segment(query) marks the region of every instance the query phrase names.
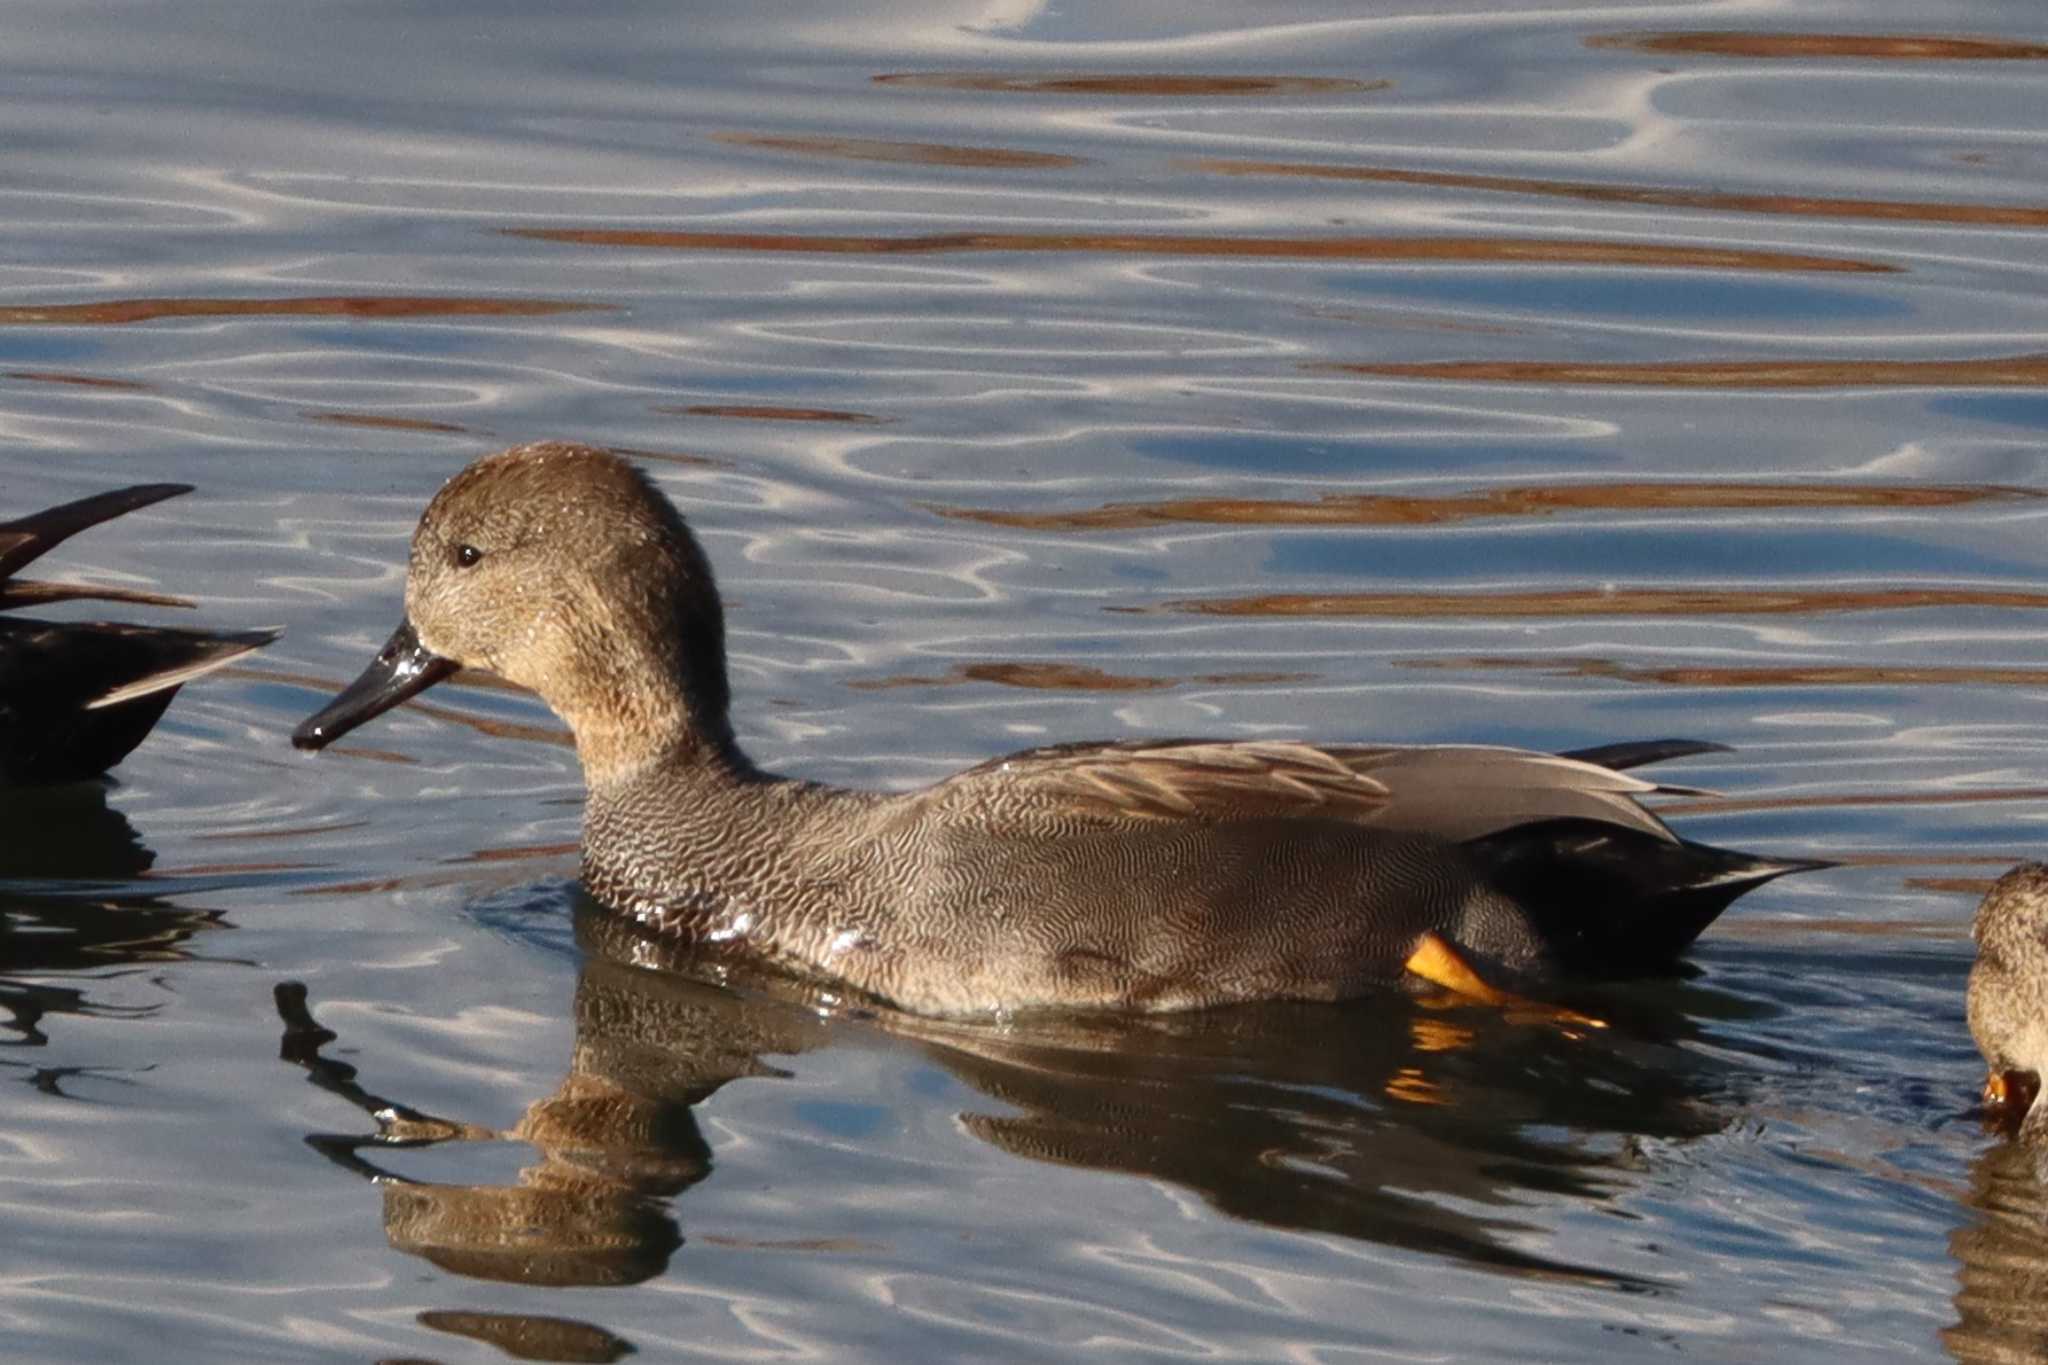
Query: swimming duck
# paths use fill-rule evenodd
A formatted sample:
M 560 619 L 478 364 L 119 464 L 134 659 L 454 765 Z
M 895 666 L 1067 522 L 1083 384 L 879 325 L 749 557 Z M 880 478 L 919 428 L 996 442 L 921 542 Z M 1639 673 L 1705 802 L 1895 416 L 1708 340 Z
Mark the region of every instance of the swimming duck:
M 165 711 L 179 687 L 273 641 L 281 631 L 273 629 L 217 632 L 111 623 L 79 623 L 0 617 L 0 786 L 51 784 L 88 779 L 115 765 L 141 742 Z M 188 600 L 133 590 L 29 581 L 14 578 L 17 571 L 71 535 L 112 518 L 190 491 L 191 485 L 165 483 L 132 486 L 81 499 L 0 524 L 0 610 L 80 598 L 189 608 Z
M 543 442 L 484 457 L 458 473 L 430 501 L 412 539 L 402 623 L 364 674 L 293 733 L 297 746 L 316 749 L 462 667 L 485 668 L 537 692 L 572 729 L 586 784 L 581 871 L 589 893 L 656 935 L 747 951 L 915 1012 L 959 1015 L 1042 1007 L 1165 1010 L 1264 998 L 1336 999 L 1413 975 L 1480 998 L 1513 999 L 1502 983 L 1540 981 L 1564 970 L 1629 971 L 1669 963 L 1738 895 L 1774 877 L 1821 863 L 1758 858 L 1681 840 L 1636 799 L 1661 789 L 1620 769 L 1717 747 L 1669 740 L 1558 755 L 1482 746 L 1325 746 L 1294 742 L 1177 740 L 1064 744 L 998 757 L 919 791 L 883 795 L 772 775 L 747 760 L 731 728 L 722 607 L 709 562 L 674 506 L 625 459 L 584 446 Z
M 2007 872 L 1992 885 L 1976 911 L 1972 930 L 1978 953 L 1969 975 L 1966 999 L 1968 1024 L 1988 1067 L 1983 1099 L 1994 1120 L 2015 1120 L 2021 1137 L 2048 1141 L 2048 1109 L 2040 1102 L 2041 1077 L 2048 1068 L 2048 865 L 2026 862 Z

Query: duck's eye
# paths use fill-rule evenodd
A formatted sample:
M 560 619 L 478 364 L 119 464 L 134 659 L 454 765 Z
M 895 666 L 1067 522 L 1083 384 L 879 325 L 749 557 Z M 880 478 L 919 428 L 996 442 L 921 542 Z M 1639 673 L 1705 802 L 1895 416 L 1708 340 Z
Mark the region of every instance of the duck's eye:
M 465 543 L 457 546 L 455 550 L 455 561 L 458 567 L 465 568 L 471 567 L 478 563 L 483 556 L 483 552 L 476 546 Z

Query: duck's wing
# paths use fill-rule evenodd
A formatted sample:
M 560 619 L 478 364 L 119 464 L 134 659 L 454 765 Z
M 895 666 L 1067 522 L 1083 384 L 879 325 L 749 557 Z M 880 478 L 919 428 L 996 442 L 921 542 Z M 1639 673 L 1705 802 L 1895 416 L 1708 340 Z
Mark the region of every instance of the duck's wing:
M 227 632 L 194 631 L 111 624 L 98 624 L 80 628 L 100 633 L 102 641 L 123 640 L 129 676 L 110 670 L 101 680 L 105 688 L 84 702 L 84 710 L 100 710 L 178 687 L 220 669 L 251 652 L 275 641 L 283 632 L 276 627 Z
M 1372 748 L 1339 747 L 1327 751 L 1365 778 L 1383 784 L 1391 799 L 1372 824 L 1464 843 L 1516 827 L 1558 820 L 1587 820 L 1621 827 L 1664 840 L 1677 841 L 1663 822 L 1639 803 L 1640 797 L 1667 789 L 1583 758 L 1503 747 L 1449 745 Z
M 159 483 L 132 486 L 76 500 L 0 524 L 0 611 L 28 604 L 80 598 L 134 602 L 152 605 L 191 606 L 185 599 L 127 589 L 80 586 L 11 580 L 13 575 L 49 549 L 81 531 L 131 511 L 192 491 L 191 484 Z
M 0 618 L 0 785 L 23 785 L 72 781 L 92 776 L 115 764 L 142 741 L 182 684 L 226 665 L 277 637 L 277 630 L 211 632 L 104 623 L 58 623 Z
M 930 798 L 969 807 L 1049 813 L 1090 824 L 1192 819 L 1323 818 L 1430 835 L 1457 843 L 1520 825 L 1564 819 L 1595 820 L 1672 841 L 1674 835 L 1635 800 L 1660 788 L 1593 762 L 1517 749 L 1485 746 L 1322 746 L 1280 741 L 1211 742 L 1185 740 L 1064 745 L 1024 751 L 971 768 L 930 790 Z
M 1044 814 L 1088 824 L 1315 815 L 1358 822 L 1371 818 L 1389 798 L 1383 785 L 1361 776 L 1326 750 L 1297 743 L 1170 740 L 1064 744 L 1018 752 L 964 771 L 927 790 L 930 799 L 962 807 Z
M 1560 755 L 1488 746 L 1317 746 L 1283 742 L 1207 743 L 1195 741 L 1078 745 L 1028 751 L 981 765 L 927 790 L 925 800 L 945 803 L 948 820 L 982 820 L 1005 831 L 1059 832 L 1170 821 L 1233 821 L 1269 818 L 1337 820 L 1458 843 L 1493 886 L 1520 906 L 1560 961 L 1582 971 L 1627 972 L 1653 969 L 1677 957 L 1737 896 L 1780 875 L 1829 865 L 1819 860 L 1766 858 L 1681 840 L 1638 799 L 1671 790 L 1587 759 L 1587 753 L 1632 765 L 1704 751 L 1708 747 L 1674 739 Z

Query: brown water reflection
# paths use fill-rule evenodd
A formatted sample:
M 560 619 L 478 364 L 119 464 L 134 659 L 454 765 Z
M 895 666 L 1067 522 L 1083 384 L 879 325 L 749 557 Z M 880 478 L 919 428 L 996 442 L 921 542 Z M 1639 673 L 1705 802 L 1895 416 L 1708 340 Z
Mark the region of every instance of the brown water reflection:
M 1398 660 L 1395 666 L 1431 670 L 1529 670 L 1562 677 L 1602 678 L 1634 683 L 1723 688 L 1813 686 L 2041 686 L 2048 683 L 2048 669 L 1987 665 L 1632 665 L 1609 659 L 1566 656 L 1473 656 Z
M 878 424 L 892 420 L 860 412 L 817 408 L 782 407 L 761 405 L 702 404 L 686 406 L 658 405 L 650 410 L 664 415 L 683 415 L 767 421 L 862 424 Z
M 1902 879 L 1902 885 L 1908 888 L 1980 899 L 1996 881 L 1995 877 L 1970 878 L 1966 877 L 1910 877 Z M 2022 859 L 2012 857 L 2002 857 L 1996 860 L 2006 866 Z M 1965 932 L 1951 925 L 1949 935 L 1956 936 Z
M 203 831 L 192 835 L 195 842 L 294 841 L 310 837 L 344 833 L 369 826 L 370 821 L 362 819 L 342 819 L 325 823 L 283 827 L 265 825 L 249 828 Z
M 1996 357 L 1907 361 L 1867 359 L 1809 361 L 1775 360 L 1625 363 L 1500 361 L 1400 363 L 1315 362 L 1303 366 L 1311 371 L 1428 380 L 1685 388 L 1724 388 L 2039 387 L 2048 384 L 2048 355 L 2036 353 Z
M 712 134 L 713 140 L 729 144 L 795 154 L 884 163 L 949 166 L 982 169 L 1020 170 L 1065 168 L 1085 164 L 1085 158 L 1070 155 L 1005 149 L 848 137 L 811 136 L 802 137 L 736 133 Z
M 1178 163 L 1194 170 L 1239 177 L 1267 176 L 1372 183 L 1403 184 L 1436 188 L 1558 197 L 1581 201 L 1747 213 L 2027 228 L 2048 226 L 2048 207 L 1991 205 L 1691 190 L 1668 187 L 1329 164 L 1201 158 Z
M 1488 237 L 1226 237 L 1185 234 L 1068 232 L 1062 233 L 968 232 L 886 236 L 607 228 L 500 228 L 508 236 L 568 244 L 670 250 L 856 255 L 908 255 L 980 252 L 1083 253 L 1258 259 L 1501 262 L 1629 267 L 1796 272 L 1891 273 L 1900 267 L 1848 257 L 1603 240 Z
M 137 381 L 107 377 L 45 371 L 17 371 L 4 372 L 6 378 L 21 381 L 130 392 L 152 392 L 152 386 Z
M 609 445 L 604 448 L 617 455 L 636 461 L 652 462 L 691 468 L 730 468 L 730 461 L 715 457 L 691 453 L 620 445 Z M 490 676 L 478 674 L 479 685 L 488 685 L 483 681 Z
M 0 306 L 0 325 L 117 325 L 173 318 L 283 316 L 333 316 L 387 320 L 426 317 L 471 316 L 546 316 L 572 312 L 611 311 L 610 305 L 550 300 L 445 296 L 392 296 L 329 296 L 266 298 L 142 298 L 77 304 Z
M 1889 61 L 2038 60 L 2048 57 L 2048 45 L 2004 39 L 1953 36 L 1799 33 L 1730 30 L 1724 31 L 1665 31 L 1625 32 L 1590 35 L 1584 41 L 1588 47 L 1642 52 L 1792 60 L 1843 58 Z
M 1312 681 L 1314 675 L 1305 673 L 1249 672 L 1210 674 L 1176 678 L 1113 674 L 1084 665 L 1031 662 L 985 662 L 955 665 L 947 674 L 935 677 L 904 676 L 849 681 L 848 688 L 871 691 L 910 687 L 926 687 L 986 683 L 1029 689 L 1115 692 L 1163 690 L 1190 684 L 1229 686 L 1252 686 Z
M 1325 77 L 1110 73 L 1042 75 L 995 72 L 929 72 L 880 74 L 871 78 L 875 84 L 913 89 L 1042 94 L 1083 94 L 1140 97 L 1185 97 L 1330 94 L 1379 91 L 1391 88 L 1393 81 Z
M 1196 498 L 1117 503 L 1067 512 L 1028 512 L 922 504 L 924 510 L 952 519 L 1024 530 L 1074 532 L 1135 529 L 1175 524 L 1298 526 L 1341 525 L 1438 525 L 1481 519 L 1595 510 L 1660 511 L 1955 507 L 1985 501 L 2036 499 L 2046 496 L 2041 490 L 2001 485 L 1885 484 L 1693 481 L 1665 482 L 1568 483 L 1490 488 L 1450 495 L 1322 494 L 1315 501 L 1243 498 Z
M 1581 1147 L 1573 1131 L 1680 1140 L 1717 1131 L 1724 1120 L 1697 1099 L 1705 1077 L 1687 1055 L 1664 1045 L 1691 1030 L 1664 984 L 1602 1004 L 1624 1031 L 1596 1046 L 1483 1010 L 1443 1010 L 1398 996 L 1346 1007 L 1279 1005 L 1155 1018 L 1071 1018 L 997 1028 L 894 1016 L 830 1019 L 802 988 L 642 939 L 612 914 L 579 896 L 576 935 L 585 952 L 574 1003 L 576 1042 L 570 1074 L 506 1133 L 428 1114 L 362 1088 L 355 1067 L 323 1054 L 336 1036 L 316 1023 L 297 984 L 278 987 L 285 1059 L 375 1120 L 372 1132 L 308 1138 L 330 1160 L 380 1184 L 390 1244 L 463 1276 L 536 1284 L 628 1284 L 659 1274 L 685 1240 L 668 1201 L 711 1173 L 715 1156 L 692 1110 L 730 1080 L 786 1075 L 763 1058 L 829 1048 L 844 1030 L 877 1027 L 914 1045 L 1000 1107 L 958 1115 L 963 1130 L 1015 1156 L 1172 1182 L 1236 1218 L 1440 1254 L 1521 1275 L 1638 1285 L 1632 1277 L 1563 1262 L 1531 1247 L 1519 1209 L 1534 1190 L 1599 1202 L 1627 1182 L 1606 1140 Z M 539 1157 L 513 1185 L 429 1183 L 402 1178 L 378 1164 L 378 1153 L 410 1146 L 510 1140 L 529 1144 Z M 683 974 L 709 970 L 765 993 L 742 993 Z
M 1129 613 L 1164 611 L 1223 616 L 1297 617 L 1496 618 L 1641 615 L 1665 617 L 1807 614 L 1969 607 L 2048 609 L 2048 593 L 2013 589 L 1955 587 L 1839 589 L 1741 589 L 1632 587 L 1541 591 L 1419 592 L 1374 592 L 1260 595 L 1170 601 L 1151 607 L 1111 607 L 1104 610 Z
M 419 418 L 409 418 L 386 415 L 332 411 L 308 411 L 300 414 L 309 420 L 357 428 L 437 434 L 470 434 L 469 429 L 458 424 Z

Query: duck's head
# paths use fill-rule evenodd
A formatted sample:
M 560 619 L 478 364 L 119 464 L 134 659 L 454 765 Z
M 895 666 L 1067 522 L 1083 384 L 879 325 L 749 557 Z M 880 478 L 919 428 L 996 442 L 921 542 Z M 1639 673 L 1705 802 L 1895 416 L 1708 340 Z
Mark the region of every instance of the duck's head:
M 1981 900 L 1973 918 L 1972 935 L 1981 952 L 2027 961 L 2031 959 L 2048 961 L 2042 946 L 2048 943 L 2048 863 L 2021 863 L 1997 879 Z
M 681 745 L 730 746 L 722 608 L 708 562 L 674 506 L 633 465 L 610 453 L 578 445 L 547 443 L 521 446 L 480 459 L 457 474 L 432 498 L 412 538 L 405 593 L 405 618 L 363 675 L 293 733 L 296 746 L 315 750 L 461 668 L 485 669 L 537 692 L 574 731 L 587 777 L 597 783 Z

